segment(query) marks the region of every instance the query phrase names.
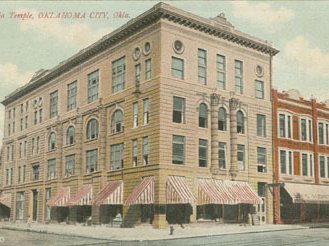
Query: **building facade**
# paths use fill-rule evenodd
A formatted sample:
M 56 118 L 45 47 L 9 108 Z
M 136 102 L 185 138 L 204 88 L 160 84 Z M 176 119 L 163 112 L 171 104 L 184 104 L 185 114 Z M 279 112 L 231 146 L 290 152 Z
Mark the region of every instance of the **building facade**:
M 204 219 L 244 222 L 248 219 L 248 214 L 256 212 L 263 223 L 271 223 L 273 219 L 273 197 L 266 184 L 272 183 L 273 177 L 272 160 L 272 117 L 271 88 L 272 58 L 278 51 L 268 43 L 238 31 L 228 22 L 223 14 L 211 19 L 206 19 L 178 9 L 166 4 L 160 3 L 103 38 L 50 70 L 39 70 L 30 82 L 4 99 L 6 114 L 5 120 L 4 155 L 2 169 L 2 197 L 10 198 L 10 219 L 15 221 L 31 219 L 40 222 L 54 221 L 81 222 L 91 219 L 92 223 L 111 223 L 122 218 L 122 226 L 131 226 L 141 223 L 151 223 L 157 228 L 166 226 L 170 223 L 186 223 Z
M 275 214 L 275 223 L 291 223 L 328 221 L 329 217 L 329 156 L 329 108 L 327 104 L 318 102 L 314 99 L 308 100 L 303 99 L 298 90 L 291 90 L 281 93 L 273 89 L 273 124 L 274 146 L 274 174 Z

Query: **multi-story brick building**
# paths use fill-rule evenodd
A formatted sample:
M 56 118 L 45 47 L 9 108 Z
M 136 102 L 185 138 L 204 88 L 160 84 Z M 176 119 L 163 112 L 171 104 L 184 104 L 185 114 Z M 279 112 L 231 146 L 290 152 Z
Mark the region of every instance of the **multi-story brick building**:
M 255 38 L 236 30 L 223 15 L 210 19 L 206 19 L 164 4 L 160 3 L 103 38 L 50 70 L 39 70 L 29 83 L 15 91 L 3 100 L 6 112 L 5 123 L 3 177 L 2 181 L 3 194 L 11 194 L 11 220 L 26 220 L 30 215 L 33 221 L 44 222 L 49 220 L 82 222 L 91 216 L 93 223 L 108 223 L 123 212 L 123 225 L 127 226 L 142 222 L 151 222 L 156 227 L 166 226 L 167 222 L 172 223 L 194 222 L 198 219 L 216 219 L 245 222 L 254 204 L 258 204 L 258 211 L 261 221 L 271 223 L 273 219 L 273 195 L 265 188 L 267 183 L 272 183 L 272 134 L 271 75 L 272 58 L 278 51 L 267 42 Z
M 329 220 L 329 122 L 329 108 L 327 104 L 318 102 L 314 99 L 309 100 L 303 99 L 298 90 L 291 90 L 281 93 L 273 89 L 273 124 L 274 146 L 274 177 L 276 185 L 274 186 L 275 196 L 275 223 L 293 223 Z

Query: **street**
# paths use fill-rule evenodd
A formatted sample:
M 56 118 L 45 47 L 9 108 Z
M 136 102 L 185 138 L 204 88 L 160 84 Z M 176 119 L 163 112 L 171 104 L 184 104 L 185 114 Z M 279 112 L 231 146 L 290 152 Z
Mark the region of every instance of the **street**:
M 0 244 L 11 246 L 15 246 L 21 244 L 25 246 L 32 246 L 45 245 L 49 246 L 90 245 L 113 245 L 133 246 L 137 245 L 144 246 L 154 246 L 169 245 L 173 246 L 190 245 L 226 245 L 224 246 L 243 245 L 310 245 L 325 246 L 329 245 L 329 230 L 326 228 L 320 228 L 316 229 L 304 229 L 281 231 L 276 231 L 259 233 L 239 234 L 222 235 L 202 237 L 176 239 L 147 241 L 115 241 L 100 239 L 96 239 L 72 236 L 64 236 L 52 234 L 29 232 L 6 230 L 0 230 Z

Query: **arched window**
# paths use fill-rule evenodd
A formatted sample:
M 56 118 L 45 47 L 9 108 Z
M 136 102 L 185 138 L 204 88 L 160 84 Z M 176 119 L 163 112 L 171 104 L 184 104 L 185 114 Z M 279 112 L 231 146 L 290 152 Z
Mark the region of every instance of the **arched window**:
M 218 116 L 218 130 L 225 131 L 227 130 L 226 116 L 226 112 L 225 108 L 221 107 L 220 109 L 219 107 Z
M 111 132 L 114 133 L 122 132 L 124 128 L 123 127 L 123 112 L 121 110 L 117 110 L 113 113 L 112 117 L 111 126 Z
M 205 103 L 201 103 L 199 107 L 199 127 L 207 128 L 207 122 L 208 114 L 207 110 L 208 112 L 207 105 Z
M 49 135 L 49 140 L 48 149 L 50 150 L 54 150 L 56 147 L 56 134 L 57 133 L 53 132 Z
M 98 137 L 98 121 L 96 119 L 93 119 L 89 120 L 89 121 L 87 125 L 87 138 L 88 140 L 97 139 Z
M 75 143 L 75 130 L 74 126 L 70 126 L 69 128 L 68 126 L 67 133 L 67 137 L 66 141 L 68 145 L 70 145 Z
M 243 115 L 242 111 L 238 111 L 237 114 L 237 133 L 243 134 L 245 133 L 244 118 L 244 113 Z

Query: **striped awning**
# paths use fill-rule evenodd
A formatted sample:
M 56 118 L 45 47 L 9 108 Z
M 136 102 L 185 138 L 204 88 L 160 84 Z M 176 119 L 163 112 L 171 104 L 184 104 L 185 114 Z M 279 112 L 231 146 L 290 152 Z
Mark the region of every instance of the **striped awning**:
M 306 184 L 290 183 L 284 183 L 284 188 L 288 193 L 292 199 L 293 204 L 294 203 L 299 203 L 318 204 L 329 204 L 329 186 L 321 185 Z
M 68 201 L 68 205 L 71 206 L 75 206 L 92 205 L 92 185 L 90 184 L 83 184 L 78 190 L 76 194 L 72 195 L 70 200 Z
M 196 199 L 195 197 L 189 188 L 186 181 L 185 177 L 177 176 L 169 176 L 167 182 L 167 190 L 166 188 L 167 196 L 167 204 L 188 204 L 188 203 L 192 204 L 194 203 Z
M 229 205 L 236 204 L 238 202 L 235 196 L 228 190 L 223 182 L 219 180 L 211 179 L 199 179 L 198 184 L 198 205 L 211 204 L 231 204 Z
M 133 191 L 126 200 L 125 205 L 129 205 L 142 204 L 153 204 L 154 202 L 154 185 L 155 181 L 153 176 L 148 176 L 150 177 L 144 177 L 141 182 L 137 185 Z
M 94 204 L 98 206 L 103 204 L 114 205 L 122 205 L 123 203 L 123 182 L 122 180 L 119 180 L 115 181 L 110 181 L 97 195 L 94 201 Z
M 63 207 L 68 206 L 67 204 L 70 199 L 70 187 L 63 187 L 57 194 L 57 195 L 53 197 L 47 202 L 47 206 L 51 207 L 55 207 L 55 206 L 59 207 Z
M 251 204 L 262 204 L 262 200 L 261 199 L 255 191 L 251 188 L 247 182 L 227 180 L 223 181 L 226 187 L 236 198 L 238 203 Z
M 0 203 L 8 207 L 9 208 L 11 208 L 11 194 L 9 193 L 4 193 L 0 195 Z

